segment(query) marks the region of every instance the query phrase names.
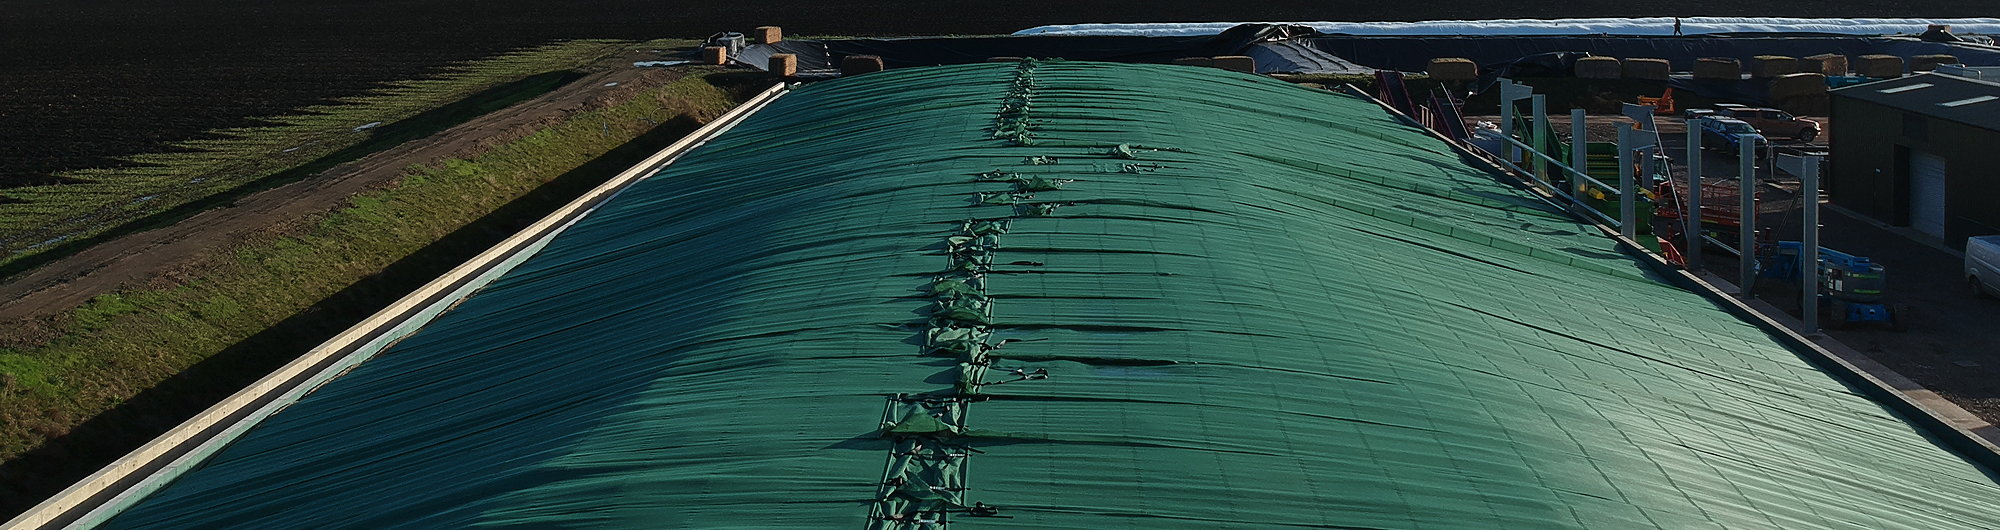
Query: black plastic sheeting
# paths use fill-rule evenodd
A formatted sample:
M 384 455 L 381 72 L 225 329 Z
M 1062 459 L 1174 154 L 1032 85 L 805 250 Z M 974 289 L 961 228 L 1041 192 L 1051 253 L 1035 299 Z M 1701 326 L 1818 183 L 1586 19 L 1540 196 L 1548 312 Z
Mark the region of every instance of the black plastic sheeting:
M 1970 66 L 2000 66 L 2000 48 L 1961 43 L 1926 42 L 1907 37 L 1864 37 L 1812 34 L 1808 35 L 1786 35 L 1683 37 L 1547 36 L 1385 37 L 1345 36 L 1317 36 L 1308 40 L 1316 49 L 1366 67 L 1414 72 L 1424 71 L 1433 57 L 1463 57 L 1485 66 L 1512 63 L 1523 58 L 1557 52 L 1587 52 L 1592 55 L 1625 58 L 1642 57 L 1667 59 L 1678 72 L 1691 70 L 1696 59 L 1707 57 L 1728 57 L 1746 61 L 1757 55 L 1780 55 L 1800 57 L 1829 53 L 1848 55 L 1887 54 L 1908 58 L 1920 54 L 1953 54 Z
M 1252 57 L 1256 61 L 1258 73 L 1333 74 L 1372 74 L 1376 69 L 1358 65 L 1334 55 L 1317 50 L 1304 38 L 1254 44 L 1240 54 Z
M 1779 102 L 1769 101 L 1769 91 L 1770 83 L 1768 79 L 1721 80 L 1709 79 L 1695 79 L 1685 74 L 1674 74 L 1667 82 L 1669 86 L 1677 90 L 1700 95 L 1711 99 L 1755 105 L 1771 105 Z
M 1479 67 L 1480 75 L 1477 82 L 1478 92 L 1483 92 L 1494 85 L 1499 78 L 1521 78 L 1568 77 L 1572 75 L 1575 63 L 1580 59 L 1593 56 L 1593 53 L 1577 51 L 1558 51 L 1530 55 L 1498 63 L 1481 63 Z
M 881 56 L 886 68 L 898 68 L 983 62 L 993 57 L 1024 57 L 1138 63 L 1168 63 L 1177 58 L 1246 55 L 1256 59 L 1258 73 L 1368 73 L 1372 71 L 1316 49 L 1299 39 L 1314 34 L 1309 27 L 1265 24 L 1243 24 L 1215 35 L 1179 37 L 1095 36 L 926 37 L 887 39 L 786 40 L 769 46 L 751 46 L 738 53 L 736 60 L 752 67 L 765 68 L 770 54 L 789 53 L 798 56 L 801 73 L 830 73 L 838 70 L 841 59 L 853 55 Z

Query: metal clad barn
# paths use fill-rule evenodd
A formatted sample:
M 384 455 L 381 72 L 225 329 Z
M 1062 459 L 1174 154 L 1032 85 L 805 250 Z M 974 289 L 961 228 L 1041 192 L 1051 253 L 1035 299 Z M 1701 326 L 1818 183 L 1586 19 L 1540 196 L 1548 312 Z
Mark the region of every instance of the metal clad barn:
M 1831 92 L 1831 119 L 1837 127 L 1831 140 L 1832 166 L 1827 188 L 1833 202 L 1894 225 L 1906 226 L 1960 248 L 1968 236 L 2000 233 L 2000 167 L 1994 160 L 2000 153 L 2000 83 L 1932 73 L 1842 88 Z
M 450 528 L 478 526 L 741 529 L 1146 528 L 2000 528 L 2000 486 L 1985 469 L 1709 299 L 1669 283 L 1596 229 L 1464 162 L 1458 153 L 1365 100 L 1255 76 L 1199 67 L 1029 61 L 890 70 L 802 87 L 619 195 L 424 328 L 280 411 L 102 522 L 109 528 Z

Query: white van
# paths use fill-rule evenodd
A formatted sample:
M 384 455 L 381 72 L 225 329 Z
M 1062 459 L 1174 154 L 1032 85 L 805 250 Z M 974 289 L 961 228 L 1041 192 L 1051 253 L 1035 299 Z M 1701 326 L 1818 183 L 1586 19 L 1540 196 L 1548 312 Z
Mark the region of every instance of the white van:
M 2000 294 L 2000 235 L 1988 235 L 1968 238 L 1964 256 L 1964 274 L 1971 292 L 1977 297 L 1982 297 Z

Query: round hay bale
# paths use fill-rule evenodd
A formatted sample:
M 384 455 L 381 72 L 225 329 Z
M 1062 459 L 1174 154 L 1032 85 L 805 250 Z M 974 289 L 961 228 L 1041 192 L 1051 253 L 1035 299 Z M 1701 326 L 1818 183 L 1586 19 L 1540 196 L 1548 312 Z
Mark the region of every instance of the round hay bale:
M 1594 79 L 1616 79 L 1622 75 L 1622 63 L 1618 58 L 1593 56 L 1579 59 L 1575 64 L 1575 76 L 1579 78 Z
M 1845 76 L 1848 72 L 1848 58 L 1844 55 L 1828 53 L 1806 57 L 1799 60 L 1798 73 L 1817 73 L 1829 76 Z
M 1213 66 L 1217 68 L 1246 73 L 1256 73 L 1256 66 L 1254 58 L 1247 56 L 1216 56 L 1212 58 Z
M 1911 72 L 1926 72 L 1934 70 L 1938 65 L 1949 64 L 1961 64 L 1961 62 L 1956 56 L 1945 54 L 1931 54 L 1929 55 L 1919 55 L 1911 57 L 1910 68 Z
M 1738 60 L 1731 58 L 1701 58 L 1696 61 L 1692 74 L 1695 79 L 1722 80 L 1741 80 L 1741 67 Z
M 1443 58 L 1433 58 L 1429 63 L 1425 71 L 1433 80 L 1448 81 L 1463 81 L 1477 79 L 1479 74 L 1478 65 L 1470 59 L 1454 57 L 1447 57 Z
M 1769 86 L 1769 97 L 1775 100 L 1780 100 L 1806 96 L 1816 96 L 1825 94 L 1828 89 L 1825 75 L 1816 73 L 1795 73 L 1781 76 L 1771 79 Z
M 1628 58 L 1623 61 L 1623 77 L 1630 79 L 1659 80 L 1668 80 L 1672 72 L 1671 63 L 1667 59 L 1653 58 Z
M 851 76 L 882 71 L 884 67 L 882 57 L 870 55 L 851 55 L 843 58 L 841 64 L 842 76 Z
M 1775 55 L 1760 55 L 1752 58 L 1748 67 L 1752 78 L 1773 78 L 1790 74 L 1797 73 L 1798 61 L 1795 57 Z
M 1213 66 L 1213 59 L 1209 57 L 1181 57 L 1173 60 L 1171 64 L 1186 66 L 1209 67 Z
M 1879 54 L 1872 54 L 1859 57 L 1855 65 L 1854 71 L 1862 76 L 1880 78 L 1891 78 L 1901 76 L 1904 72 L 1903 60 L 1899 56 Z

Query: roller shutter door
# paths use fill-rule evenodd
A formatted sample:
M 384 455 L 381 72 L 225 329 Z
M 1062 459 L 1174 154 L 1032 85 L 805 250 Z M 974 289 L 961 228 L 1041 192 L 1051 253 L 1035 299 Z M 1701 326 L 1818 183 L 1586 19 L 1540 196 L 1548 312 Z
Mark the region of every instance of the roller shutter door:
M 1917 231 L 1939 238 L 1944 237 L 1946 162 L 1943 158 L 1915 151 L 1911 156 L 1910 210 L 1910 226 Z

